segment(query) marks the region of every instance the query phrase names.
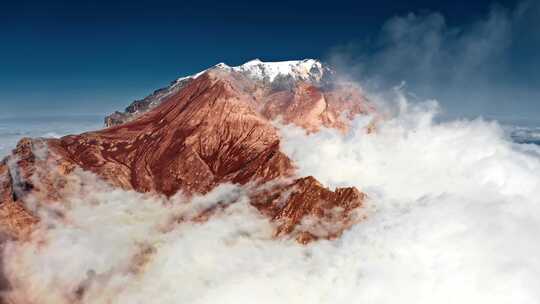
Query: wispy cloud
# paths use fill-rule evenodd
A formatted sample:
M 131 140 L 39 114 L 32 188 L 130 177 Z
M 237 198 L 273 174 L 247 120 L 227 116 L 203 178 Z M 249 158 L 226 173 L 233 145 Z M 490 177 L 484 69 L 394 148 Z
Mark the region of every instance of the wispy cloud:
M 412 92 L 424 98 L 435 98 L 441 101 L 445 109 L 452 115 L 492 115 L 502 118 L 510 115 L 517 116 L 537 116 L 540 111 L 540 23 L 540 3 L 535 1 L 525 1 L 511 9 L 496 5 L 492 6 L 484 17 L 470 23 L 458 26 L 450 24 L 442 14 L 437 12 L 410 13 L 406 15 L 393 17 L 384 24 L 376 37 L 367 42 L 336 47 L 329 55 L 331 61 L 339 67 L 355 77 L 374 86 L 387 87 L 405 81 Z

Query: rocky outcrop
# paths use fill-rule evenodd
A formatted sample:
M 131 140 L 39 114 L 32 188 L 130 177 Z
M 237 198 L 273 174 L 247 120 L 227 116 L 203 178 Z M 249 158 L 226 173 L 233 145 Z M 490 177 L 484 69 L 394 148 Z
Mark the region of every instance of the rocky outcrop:
M 256 191 L 252 197 L 252 204 L 262 212 L 278 224 L 275 236 L 291 235 L 304 244 L 320 238 L 332 239 L 339 236 L 341 232 L 349 227 L 361 217 L 353 212 L 362 205 L 365 195 L 355 188 L 337 188 L 334 192 L 322 185 L 313 177 L 309 176 L 295 180 L 290 183 L 279 184 L 272 187 Z
M 177 89 L 153 93 L 161 100 L 148 111 L 138 114 L 135 119 L 98 131 L 66 136 L 59 139 L 23 139 L 0 167 L 0 228 L 13 237 L 19 236 L 38 219 L 23 207 L 26 197 L 30 195 L 41 204 L 61 200 L 64 190 L 71 186 L 70 174 L 78 168 L 92 172 L 113 186 L 144 192 L 160 193 L 169 196 L 181 191 L 187 195 L 206 193 L 222 183 L 230 183 L 249 186 L 252 205 L 277 223 L 276 237 L 291 235 L 303 244 L 321 237 L 334 238 L 358 219 L 354 213 L 362 204 L 365 195 L 354 188 L 329 190 L 312 177 L 297 178 L 293 162 L 280 150 L 280 133 L 271 120 L 280 119 L 285 123 L 292 123 L 313 133 L 322 127 L 345 129 L 349 120 L 357 115 L 374 111 L 356 86 L 339 85 L 327 90 L 312 84 L 304 79 L 294 79 L 293 89 L 280 90 L 260 84 L 270 81 L 268 76 L 258 79 L 236 70 L 213 69 L 184 81 Z M 279 73 L 270 80 L 278 79 Z
M 16 201 L 16 199 L 8 166 L 4 163 L 0 163 L 0 239 L 11 238 L 25 238 L 32 227 L 33 224 L 37 222 L 37 218 L 30 213 L 21 203 Z
M 325 90 L 321 88 L 307 83 L 300 82 L 295 85 L 294 90 L 273 92 L 263 97 L 261 103 L 263 106 L 262 114 L 268 119 L 273 120 L 280 120 L 286 124 L 293 124 L 303 128 L 311 132 L 316 132 L 322 127 L 334 128 L 342 130 L 347 130 L 350 122 L 355 116 L 370 114 L 374 113 L 374 109 L 368 101 L 366 100 L 361 91 L 357 86 L 345 83 L 334 87 L 330 90 Z

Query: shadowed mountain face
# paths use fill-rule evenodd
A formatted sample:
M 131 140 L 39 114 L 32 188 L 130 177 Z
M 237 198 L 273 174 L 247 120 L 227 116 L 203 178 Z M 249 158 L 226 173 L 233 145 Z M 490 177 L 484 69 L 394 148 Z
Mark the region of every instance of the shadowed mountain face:
M 136 114 L 117 114 L 124 119 L 108 117 L 107 122 L 111 127 L 98 131 L 66 136 L 59 139 L 22 139 L 11 155 L 0 164 L 0 226 L 10 237 L 22 237 L 39 218 L 24 207 L 28 197 L 40 204 L 61 201 L 64 193 L 76 188 L 72 173 L 80 169 L 91 172 L 115 187 L 170 196 L 180 192 L 187 195 L 204 194 L 224 183 L 243 185 L 249 190 L 252 205 L 277 224 L 276 236 L 291 234 L 304 244 L 316 238 L 308 229 L 294 229 L 306 215 L 337 223 L 334 230 L 322 235 L 327 238 L 336 237 L 354 222 L 351 212 L 361 206 L 364 195 L 355 188 L 328 190 L 312 177 L 303 178 L 296 176 L 294 164 L 280 149 L 280 133 L 271 121 L 277 119 L 285 123 L 292 123 L 311 132 L 327 127 L 345 130 L 352 117 L 375 112 L 360 90 L 351 84 L 322 84 L 320 72 L 311 68 L 301 73 L 293 69 L 293 74 L 281 74 L 278 66 L 278 72 L 271 70 L 262 74 L 252 69 L 247 72 L 239 68 L 214 68 L 183 80 L 181 87 L 167 91 L 156 103 L 140 108 Z M 213 210 L 204 210 L 200 218 L 208 218 Z M 282 85 L 275 87 L 273 81 L 282 81 Z

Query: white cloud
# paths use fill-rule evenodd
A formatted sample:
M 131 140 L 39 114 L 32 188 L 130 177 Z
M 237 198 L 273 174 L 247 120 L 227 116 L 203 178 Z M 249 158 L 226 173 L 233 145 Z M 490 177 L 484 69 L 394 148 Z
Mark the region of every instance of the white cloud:
M 405 80 L 410 89 L 423 99 L 434 98 L 441 101 L 451 117 L 466 116 L 488 115 L 503 119 L 537 119 L 540 108 L 540 91 L 536 88 L 540 87 L 540 59 L 537 55 L 540 50 L 540 4 L 536 1 L 525 0 L 512 9 L 496 5 L 486 9 L 486 15 L 472 21 L 450 20 L 440 13 L 434 12 L 411 13 L 389 19 L 376 36 L 362 43 L 352 42 L 346 45 L 337 47 L 329 54 L 330 60 L 342 70 L 361 80 L 366 85 L 377 87 L 390 87 Z
M 330 186 L 353 185 L 365 190 L 370 197 L 367 205 L 368 219 L 358 224 L 336 241 L 321 241 L 303 247 L 292 240 L 272 240 L 273 225 L 248 204 L 241 188 L 226 184 L 208 195 L 190 201 L 180 195 L 170 199 L 111 188 L 80 172 L 81 188 L 74 188 L 70 198 L 55 208 L 57 216 L 42 215 L 46 218 L 30 243 L 10 243 L 5 249 L 4 259 L 8 278 L 13 282 L 12 298 L 23 298 L 31 303 L 292 303 L 533 303 L 539 302 L 540 246 L 536 240 L 540 225 L 540 170 L 539 149 L 512 144 L 497 124 L 478 119 L 438 123 L 432 122 L 438 108 L 435 102 L 411 106 L 397 90 L 396 114 L 380 124 L 375 134 L 366 134 L 363 127 L 369 120 L 358 120 L 348 135 L 328 130 L 310 135 L 290 127 L 284 127 L 284 148 L 296 161 L 301 174 L 311 174 Z M 222 201 L 235 203 L 205 223 L 189 222 L 195 212 Z

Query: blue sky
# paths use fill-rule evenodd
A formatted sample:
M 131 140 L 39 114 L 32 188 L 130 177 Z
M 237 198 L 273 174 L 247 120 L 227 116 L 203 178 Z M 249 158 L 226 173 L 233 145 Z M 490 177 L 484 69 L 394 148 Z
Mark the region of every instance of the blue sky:
M 540 8 L 534 2 L 500 1 L 425 1 L 380 1 L 332 1 L 317 3 L 313 1 L 264 2 L 230 1 L 116 1 L 46 1 L 1 3 L 0 15 L 0 92 L 1 116 L 77 114 L 100 114 L 123 108 L 133 100 L 144 96 L 179 76 L 196 72 L 219 62 L 235 65 L 257 57 L 263 60 L 284 60 L 310 57 L 339 62 L 346 67 L 361 66 L 347 71 L 361 79 L 406 80 L 412 89 L 428 97 L 441 98 L 453 112 L 505 116 L 538 116 L 540 109 L 537 90 L 540 85 L 538 53 Z M 428 63 L 424 70 L 408 73 L 407 62 L 395 61 L 410 44 L 433 48 L 424 38 L 430 36 L 433 28 L 437 29 L 434 38 L 444 41 L 434 47 L 457 50 L 434 54 L 442 57 Z M 483 39 L 482 24 L 495 29 L 510 23 L 509 29 L 503 29 L 506 36 L 495 41 L 488 40 L 489 58 L 480 58 L 480 64 L 460 60 L 461 47 L 471 49 L 467 41 Z M 472 80 L 450 84 L 451 89 L 443 90 L 451 77 L 454 82 L 457 75 L 450 76 L 440 72 L 449 61 L 454 65 L 472 65 L 476 68 L 459 77 Z M 519 94 L 519 101 L 488 103 L 494 97 L 485 95 L 497 90 Z M 476 99 L 481 101 L 474 105 L 455 92 L 474 89 L 477 85 Z M 393 60 L 393 69 L 378 70 L 377 66 Z M 414 36 L 395 37 L 396 27 Z M 503 48 L 502 54 L 491 55 L 491 50 Z M 429 50 L 412 50 L 423 56 L 423 51 L 433 56 Z M 500 73 L 500 77 L 483 77 Z M 491 45 L 500 42 L 505 46 Z

